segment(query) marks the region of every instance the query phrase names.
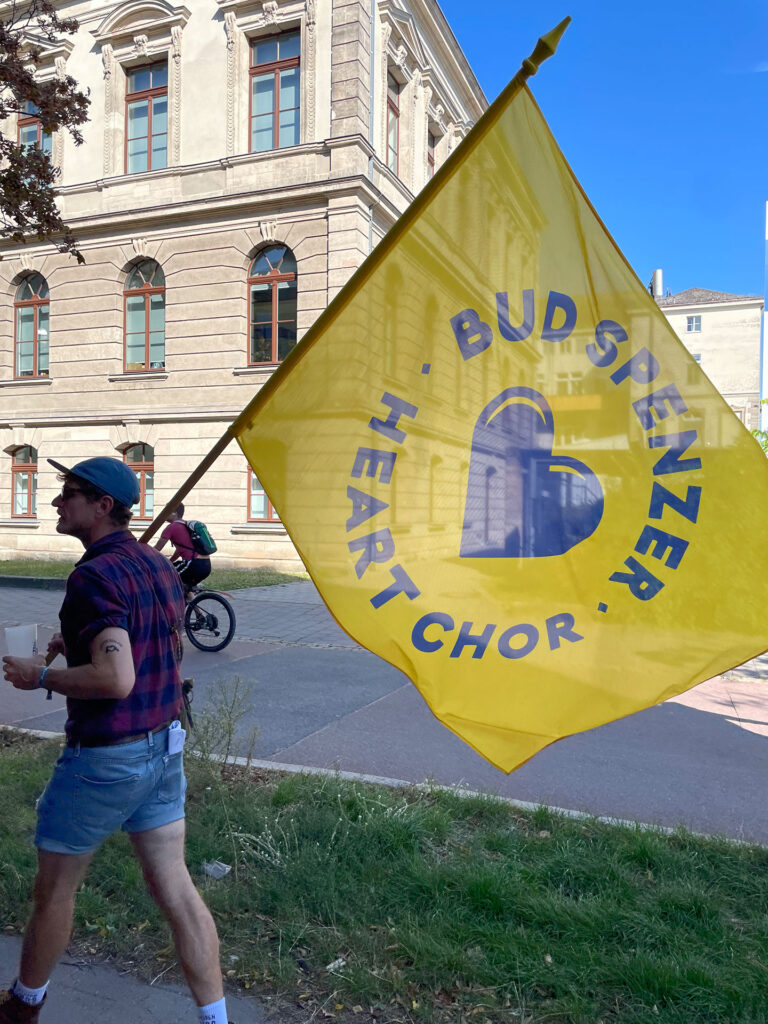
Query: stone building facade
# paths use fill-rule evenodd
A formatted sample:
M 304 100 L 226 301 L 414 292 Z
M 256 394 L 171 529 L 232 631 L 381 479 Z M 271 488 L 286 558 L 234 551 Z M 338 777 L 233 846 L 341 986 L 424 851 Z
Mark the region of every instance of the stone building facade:
M 737 295 L 693 288 L 679 293 L 657 298 L 658 304 L 680 339 L 736 414 L 749 430 L 760 426 L 760 386 L 761 330 L 764 301 L 762 297 Z
M 206 0 L 130 0 L 112 3 L 74 1 L 66 11 L 81 23 L 77 36 L 45 50 L 41 76 L 70 74 L 91 91 L 91 116 L 80 148 L 64 133 L 39 139 L 61 170 L 61 207 L 87 261 L 81 266 L 49 245 L 3 246 L 0 275 L 0 556 L 70 557 L 80 546 L 55 534 L 55 513 L 49 503 L 61 487 L 47 458 L 69 463 L 98 454 L 124 458 L 137 471 L 143 489 L 133 528 L 140 532 L 164 505 L 390 227 L 486 108 L 486 100 L 435 0 Z M 219 546 L 218 564 L 299 567 L 296 551 L 234 441 L 187 498 L 188 515 L 206 521 Z M 10 117 L 0 128 L 15 137 L 34 130 Z

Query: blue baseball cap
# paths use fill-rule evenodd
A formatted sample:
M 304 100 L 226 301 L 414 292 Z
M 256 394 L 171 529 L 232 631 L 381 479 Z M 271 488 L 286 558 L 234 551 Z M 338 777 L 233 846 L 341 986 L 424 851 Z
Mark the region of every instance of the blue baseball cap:
M 51 459 L 46 460 L 62 473 L 78 477 L 94 485 L 116 500 L 129 508 L 139 500 L 140 494 L 139 483 L 135 473 L 122 461 L 109 457 L 95 457 L 80 462 L 69 468 Z

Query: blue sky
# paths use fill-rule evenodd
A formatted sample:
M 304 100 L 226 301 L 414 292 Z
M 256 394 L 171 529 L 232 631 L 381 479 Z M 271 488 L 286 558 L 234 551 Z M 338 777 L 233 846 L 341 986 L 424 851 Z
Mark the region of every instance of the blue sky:
M 604 222 L 644 284 L 657 266 L 664 270 L 664 287 L 674 293 L 693 287 L 743 294 L 764 294 L 765 204 L 768 199 L 768 4 L 763 0 L 732 0 L 721 5 L 679 0 L 627 4 L 626 0 L 573 0 L 569 5 L 542 0 L 525 4 L 510 0 L 438 0 L 489 101 L 496 97 L 541 36 L 569 14 L 573 19 L 556 53 L 530 82 L 532 90 L 564 154 Z

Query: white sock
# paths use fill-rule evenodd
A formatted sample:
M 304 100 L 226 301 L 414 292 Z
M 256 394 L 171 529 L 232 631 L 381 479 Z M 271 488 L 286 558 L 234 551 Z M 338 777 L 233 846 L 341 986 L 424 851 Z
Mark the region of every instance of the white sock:
M 27 1005 L 39 1005 L 43 1000 L 49 983 L 45 983 L 41 988 L 28 988 L 17 978 L 12 987 L 12 991 L 15 996 Z
M 199 1024 L 228 1024 L 226 1011 L 225 998 L 223 998 L 218 1001 L 198 1008 L 199 1016 Z

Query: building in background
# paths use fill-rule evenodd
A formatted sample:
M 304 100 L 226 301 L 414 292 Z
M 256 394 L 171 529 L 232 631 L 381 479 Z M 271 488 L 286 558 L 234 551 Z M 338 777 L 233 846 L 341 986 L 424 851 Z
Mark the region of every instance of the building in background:
M 57 536 L 51 501 L 60 486 L 48 457 L 69 464 L 94 454 L 121 457 L 136 470 L 142 488 L 133 528 L 141 531 L 196 466 L 480 116 L 487 102 L 435 0 L 185 0 L 127 0 L 118 4 L 73 0 L 66 13 L 80 22 L 78 36 L 44 47 L 41 76 L 71 75 L 91 93 L 91 118 L 78 149 L 64 131 L 49 137 L 40 132 L 32 111 L 2 123 L 2 133 L 48 148 L 61 172 L 61 207 L 87 261 L 83 267 L 48 245 L 3 246 L 0 268 L 0 555 L 67 557 L 80 551 L 76 542 Z M 260 485 L 234 441 L 187 498 L 188 515 L 206 521 L 219 546 L 218 564 L 296 567 L 297 555 Z
M 750 431 L 760 426 L 761 373 L 761 335 L 764 301 L 761 296 L 744 296 L 694 288 L 675 294 L 663 295 L 661 271 L 655 271 L 651 292 L 680 339 L 736 414 Z

